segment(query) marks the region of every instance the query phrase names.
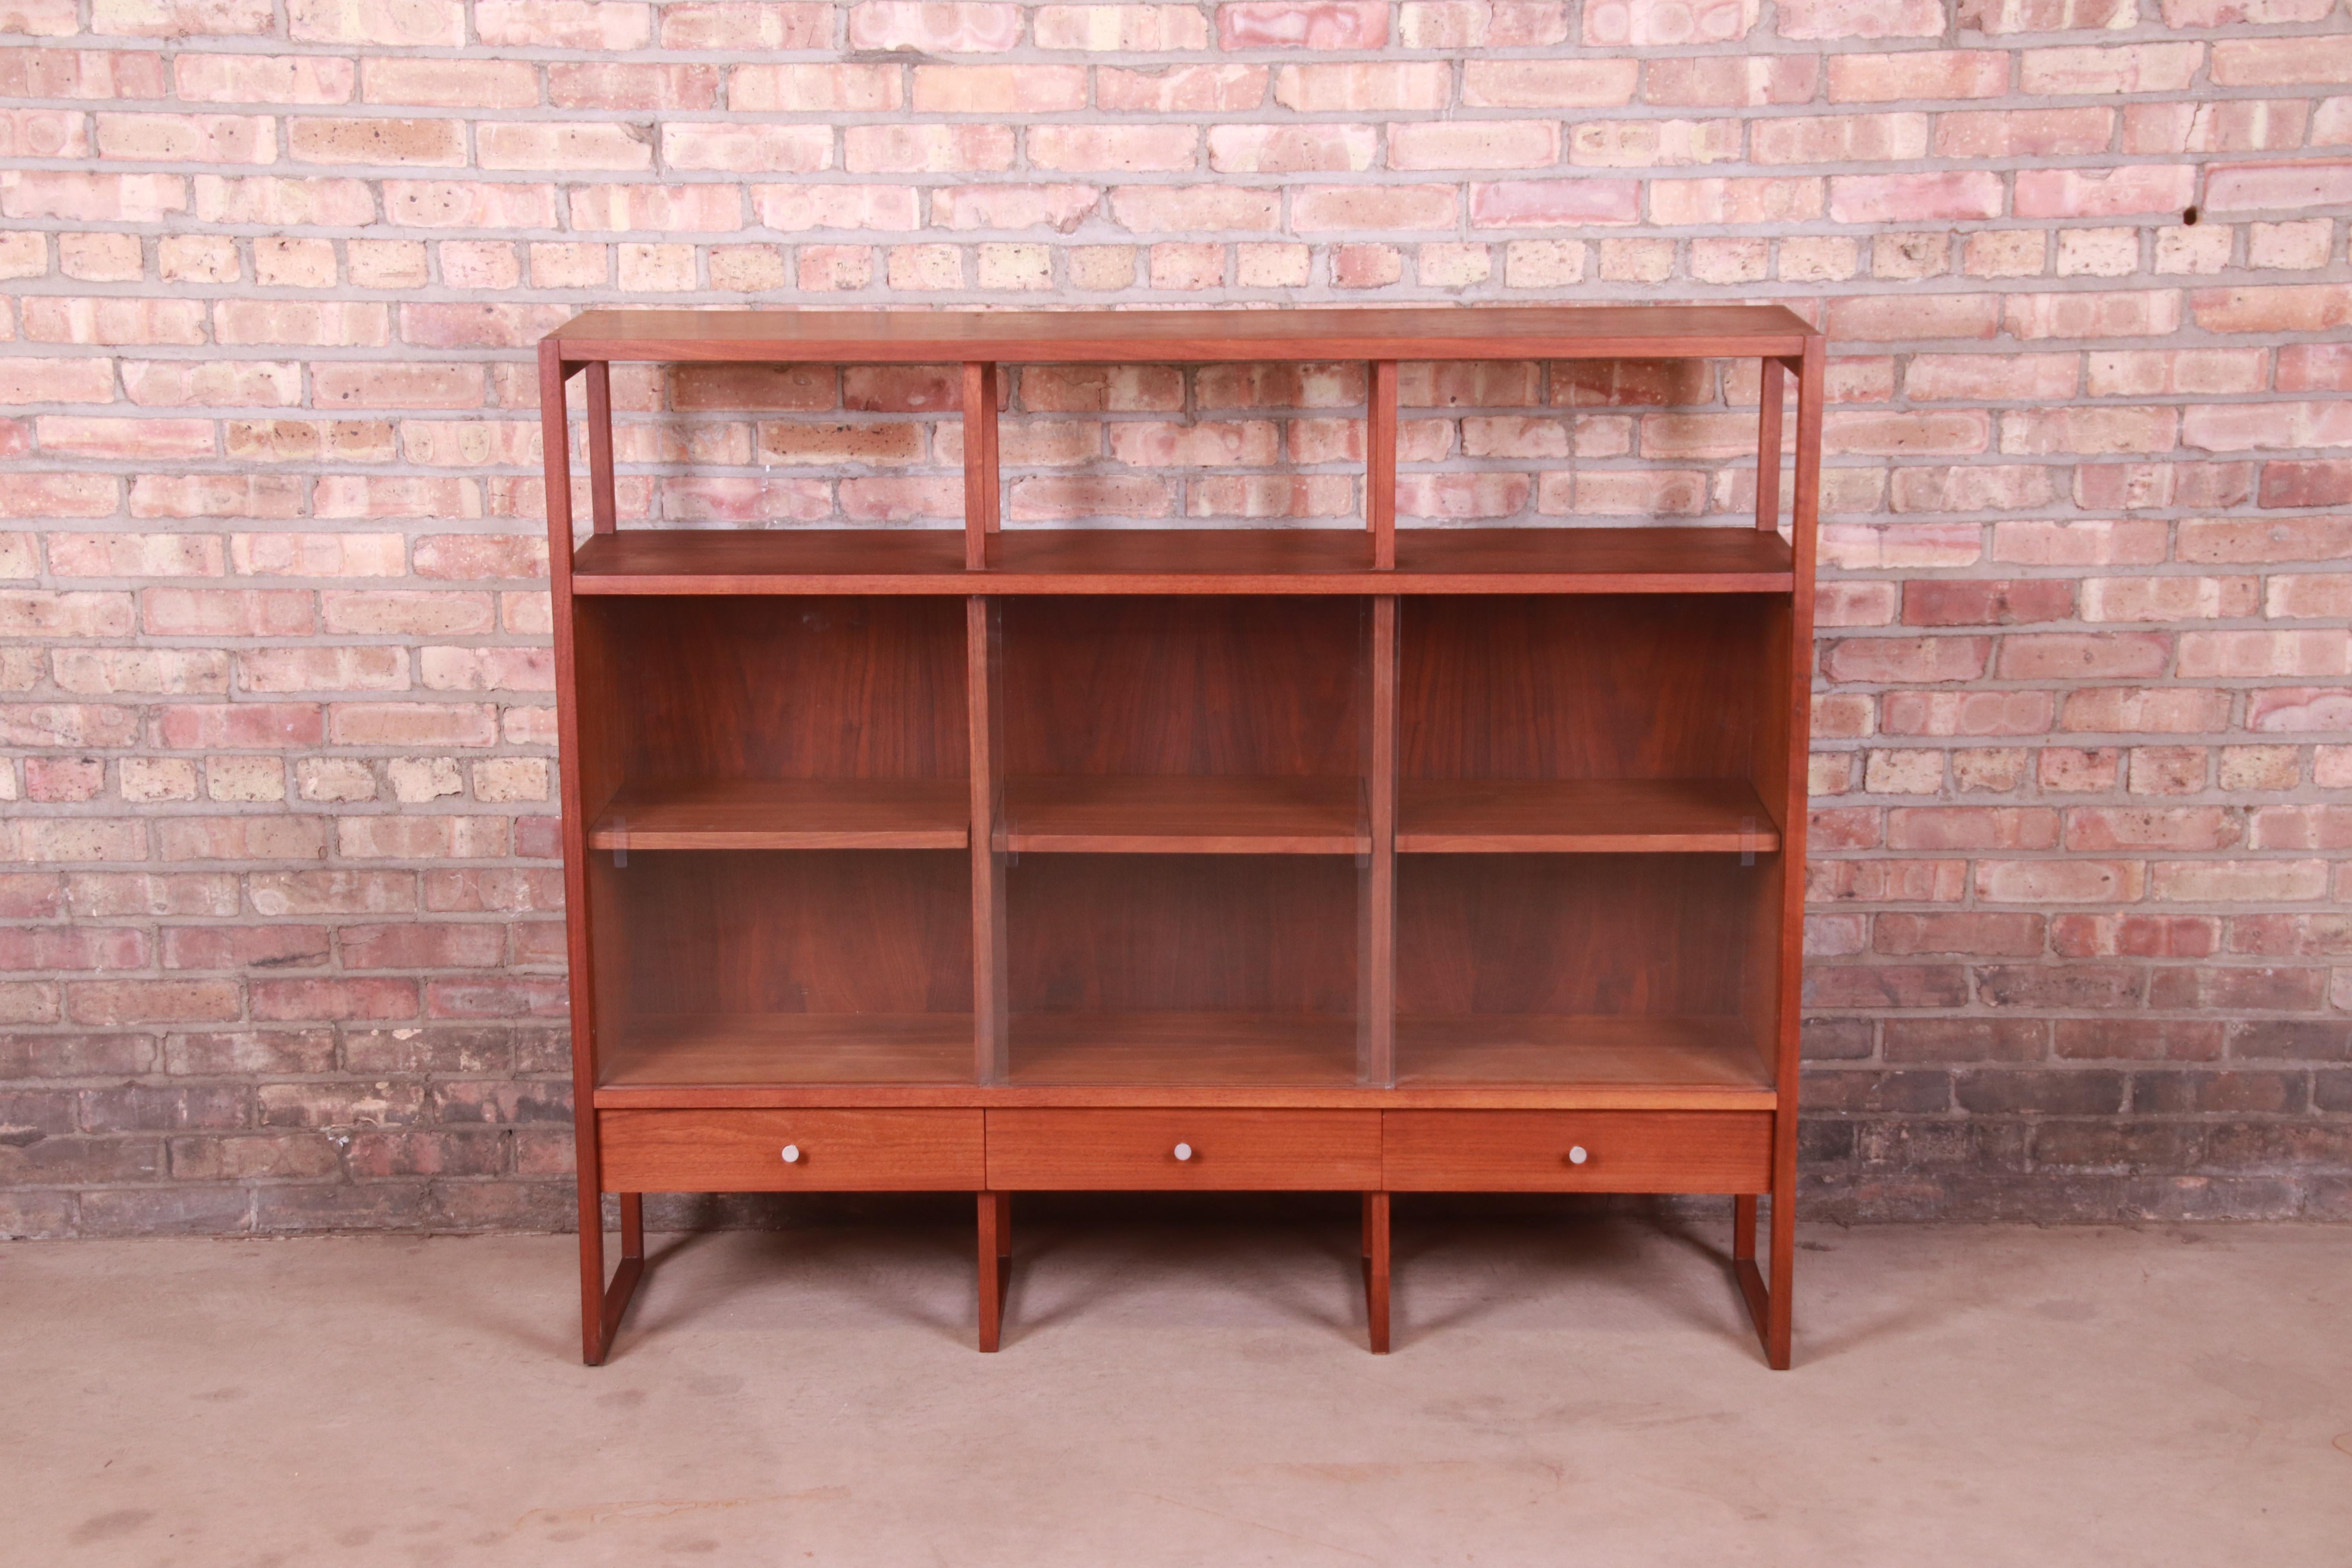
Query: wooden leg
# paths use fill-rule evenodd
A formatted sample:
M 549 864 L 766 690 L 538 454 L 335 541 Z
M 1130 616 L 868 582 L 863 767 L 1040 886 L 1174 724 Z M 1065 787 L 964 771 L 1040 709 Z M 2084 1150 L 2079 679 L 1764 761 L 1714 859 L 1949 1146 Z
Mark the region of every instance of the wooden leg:
M 1793 1193 L 1784 1188 L 1774 1194 L 1770 1218 L 1769 1310 L 1764 1342 L 1769 1365 L 1776 1370 L 1789 1370 L 1792 1362 L 1794 1213 Z
M 1003 1311 L 1009 1283 L 1010 1224 L 1010 1194 L 983 1192 L 978 1194 L 978 1250 L 979 1349 L 984 1352 L 994 1352 L 1000 1348 Z
M 1390 1351 L 1391 1194 L 1385 1192 L 1363 1194 L 1364 1264 L 1370 1347 L 1374 1353 L 1386 1353 Z
M 1793 1203 L 1776 1195 L 1771 1214 L 1769 1282 L 1756 1261 L 1755 1235 L 1759 1208 L 1758 1195 L 1745 1194 L 1735 1196 L 1733 1255 L 1736 1278 L 1771 1368 L 1787 1371 L 1791 1363 L 1793 1249 Z
M 583 1300 L 583 1361 L 590 1366 L 604 1364 L 621 1322 L 645 1270 L 641 1194 L 620 1194 L 622 1226 L 622 1258 L 608 1286 L 604 1278 L 604 1233 L 600 1193 L 583 1193 L 581 1211 L 581 1250 Z
M 645 1257 L 642 1194 L 620 1194 L 618 1205 L 621 1223 L 622 1255 L 625 1259 L 641 1259 Z

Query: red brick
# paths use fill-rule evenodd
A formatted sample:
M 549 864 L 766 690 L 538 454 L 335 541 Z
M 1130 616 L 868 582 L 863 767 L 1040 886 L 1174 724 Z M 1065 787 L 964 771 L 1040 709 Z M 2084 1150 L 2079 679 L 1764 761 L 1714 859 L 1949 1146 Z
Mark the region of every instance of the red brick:
M 2062 579 L 1965 580 L 1914 580 L 1904 585 L 1902 621 L 1910 626 L 2009 625 L 2065 619 L 2073 616 L 2074 595 L 2073 584 Z
M 2194 290 L 2189 297 L 2190 312 L 2197 325 L 2210 331 L 2273 334 L 2331 330 L 2352 323 L 2352 286 L 2338 284 L 2312 284 L 2273 287 L 2239 287 Z
M 2019 217 L 2101 217 L 2179 210 L 2191 204 L 2196 189 L 2196 170 L 2193 166 L 2142 164 L 2106 170 L 2060 169 L 2020 170 L 2015 182 L 2015 213 Z
M 1389 6 L 1379 0 L 1243 0 L 1216 6 L 1216 21 L 1219 47 L 1231 50 L 1295 47 L 1338 51 L 1381 48 L 1389 42 Z
M 1832 681 L 1874 684 L 1895 682 L 1936 683 L 1980 679 L 1987 670 L 1991 644 L 1990 638 L 1945 637 L 1912 638 L 1848 638 L 1832 644 L 1822 661 L 1823 673 Z
M 1917 914 L 1887 912 L 1875 917 L 1874 951 L 1886 955 L 1940 954 L 2001 956 L 2032 956 L 2043 951 L 2045 920 L 2035 914 L 1984 912 Z

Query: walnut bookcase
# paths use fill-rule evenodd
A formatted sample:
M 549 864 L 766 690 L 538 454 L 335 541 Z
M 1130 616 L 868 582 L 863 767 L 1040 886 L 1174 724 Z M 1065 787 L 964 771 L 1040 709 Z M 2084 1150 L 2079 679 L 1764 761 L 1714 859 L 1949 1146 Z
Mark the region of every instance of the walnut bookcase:
M 1734 1273 L 1774 1367 L 1790 1362 L 1801 873 L 1823 340 L 1783 308 L 1629 308 L 1241 312 L 589 312 L 541 344 L 574 1042 L 584 1357 L 601 1363 L 644 1268 L 643 1193 L 918 1189 L 976 1194 L 981 1348 L 995 1349 L 1004 1306 L 1010 1193 L 1040 1190 L 1328 1190 L 1361 1193 L 1369 1337 L 1387 1348 L 1390 1194 L 1436 1191 L 1734 1194 Z M 997 426 L 1001 365 L 1352 361 L 1370 363 L 1363 528 L 1001 531 Z M 1397 528 L 1398 363 L 1490 360 L 1753 359 L 1761 364 L 1754 528 Z M 961 364 L 965 512 L 961 530 L 618 530 L 609 365 L 616 362 Z M 574 542 L 565 386 L 583 376 L 592 532 Z M 622 1260 L 606 1280 L 603 1194 L 618 1194 Z M 1772 1194 L 1766 1266 L 1756 1261 L 1759 1195 Z M 1790 458 L 1790 535 L 1779 531 L 1784 449 Z M 1793 442 L 1781 428 L 1787 376 L 1797 379 Z

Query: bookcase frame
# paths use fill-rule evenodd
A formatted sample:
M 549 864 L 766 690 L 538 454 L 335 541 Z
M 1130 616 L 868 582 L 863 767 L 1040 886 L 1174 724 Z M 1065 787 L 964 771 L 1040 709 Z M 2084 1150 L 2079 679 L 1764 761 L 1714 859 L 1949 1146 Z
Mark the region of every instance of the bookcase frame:
M 980 1345 L 1000 1342 L 1016 1190 L 1322 1190 L 1360 1192 L 1369 1340 L 1388 1349 L 1391 1194 L 1404 1191 L 1731 1194 L 1732 1271 L 1772 1367 L 1790 1359 L 1803 853 L 1824 339 L 1782 307 L 1517 307 L 1467 310 L 1004 312 L 590 311 L 540 344 L 572 1022 L 583 1359 L 601 1364 L 645 1270 L 645 1192 L 961 1190 L 976 1194 Z M 1368 363 L 1362 528 L 1003 529 L 998 416 L 1005 365 L 1340 362 Z M 1756 360 L 1760 363 L 1753 528 L 1396 526 L 1400 363 L 1488 361 Z M 619 529 L 610 376 L 614 363 L 961 365 L 964 517 L 961 529 Z M 575 538 L 567 384 L 583 381 L 589 535 Z M 617 1196 L 620 1260 L 607 1279 L 604 1194 Z

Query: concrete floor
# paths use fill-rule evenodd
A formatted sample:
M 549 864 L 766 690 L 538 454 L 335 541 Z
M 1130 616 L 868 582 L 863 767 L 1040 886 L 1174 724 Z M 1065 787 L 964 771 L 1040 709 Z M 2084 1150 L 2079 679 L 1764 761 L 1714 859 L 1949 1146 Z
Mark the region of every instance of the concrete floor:
M 608 1367 L 579 1365 L 567 1237 L 25 1244 L 0 1250 L 0 1563 L 16 1564 L 1574 1564 L 1681 1565 L 2344 1568 L 2352 1553 L 2352 1230 L 2280 1227 L 1807 1230 L 1801 1242 L 1797 1370 L 1766 1371 L 1717 1252 L 1722 1229 L 1506 1215 L 1433 1223 L 1400 1205 L 1396 1353 L 1365 1352 L 1349 1222 L 1140 1211 L 1129 1220 L 1052 1215 L 1021 1228 L 1005 1351 L 975 1353 L 969 1234 L 914 1222 L 846 1229 L 667 1237 Z

